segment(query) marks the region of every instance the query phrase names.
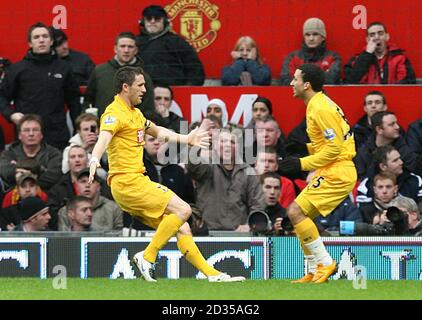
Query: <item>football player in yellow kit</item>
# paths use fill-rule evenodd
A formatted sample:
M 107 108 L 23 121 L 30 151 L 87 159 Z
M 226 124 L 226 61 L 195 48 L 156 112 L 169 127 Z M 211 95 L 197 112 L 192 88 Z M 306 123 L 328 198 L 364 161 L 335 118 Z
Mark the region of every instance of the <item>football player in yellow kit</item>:
M 292 282 L 297 283 L 311 282 L 316 283 L 323 283 L 336 271 L 337 265 L 327 251 L 320 237 L 316 226 L 312 220 L 318 215 L 328 216 L 349 194 L 355 185 L 357 178 L 356 170 L 352 160 L 355 155 L 355 145 L 353 134 L 341 108 L 327 96 L 323 93 L 324 71 L 316 65 L 310 64 L 304 64 L 297 69 L 291 82 L 294 96 L 303 100 L 306 106 L 306 115 L 307 133 L 311 142 L 306 145 L 309 156 L 301 158 L 289 157 L 280 161 L 279 166 L 281 175 L 297 173 L 302 170 L 307 171 L 314 171 L 314 175 L 311 181 L 288 208 L 288 216 L 294 227 L 301 244 L 308 266 L 308 272 L 304 277 Z
M 187 135 L 181 135 L 159 126 L 146 119 L 140 110 L 134 106 L 141 104 L 145 91 L 145 81 L 142 69 L 131 67 L 123 67 L 117 71 L 115 78 L 116 88 L 118 93 L 101 117 L 100 133 L 99 138 L 93 150 L 90 162 L 90 174 L 89 181 L 92 182 L 101 157 L 107 148 L 109 167 L 108 183 L 111 187 L 113 197 L 120 207 L 125 211 L 135 216 L 147 225 L 157 230 L 150 243 L 145 250 L 135 254 L 132 261 L 135 267 L 139 269 L 144 279 L 150 282 L 156 282 L 154 271 L 154 266 L 158 252 L 168 241 L 172 236 L 176 235 L 178 248 L 184 255 L 189 262 L 207 276 L 210 282 L 225 282 L 244 281 L 245 277 L 232 277 L 215 269 L 207 263 L 193 240 L 191 231 L 187 221 L 192 212 L 191 207 L 168 188 L 152 181 L 145 174 L 145 168 L 143 162 L 143 150 L 145 133 L 168 141 L 184 143 L 192 146 L 209 147 L 209 137 L 207 132 L 196 129 L 192 131 Z

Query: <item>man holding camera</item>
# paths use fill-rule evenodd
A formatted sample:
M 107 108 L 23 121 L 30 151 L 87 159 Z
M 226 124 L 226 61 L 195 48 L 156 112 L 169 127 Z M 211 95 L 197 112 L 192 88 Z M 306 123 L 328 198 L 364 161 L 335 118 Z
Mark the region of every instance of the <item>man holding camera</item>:
M 405 221 L 407 225 L 407 234 L 414 236 L 422 236 L 422 223 L 421 216 L 420 212 L 416 203 L 413 199 L 406 197 L 398 197 L 392 201 L 392 205 L 400 210 L 399 219 L 404 216 Z
M 69 145 L 65 148 L 63 152 L 62 167 L 62 173 L 65 174 L 69 171 L 69 158 L 68 154 L 71 146 L 76 145 L 83 147 L 87 153 L 88 157 L 88 161 L 91 157 L 91 153 L 98 139 L 99 127 L 99 121 L 98 117 L 92 114 L 88 113 L 83 113 L 78 116 L 75 122 L 76 130 L 77 134 L 72 137 L 69 141 Z M 100 168 L 98 173 L 102 179 L 106 179 L 106 171 L 103 169 L 107 159 L 105 155 L 102 160 L 103 168 Z

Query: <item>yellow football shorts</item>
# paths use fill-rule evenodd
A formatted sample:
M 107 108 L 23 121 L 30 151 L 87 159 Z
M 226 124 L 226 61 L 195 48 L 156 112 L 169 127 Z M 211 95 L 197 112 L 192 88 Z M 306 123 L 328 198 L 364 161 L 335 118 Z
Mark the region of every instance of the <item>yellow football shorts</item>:
M 295 201 L 303 211 L 305 215 L 313 219 L 320 214 L 323 216 L 327 216 L 346 198 L 353 189 L 356 183 L 357 177 L 355 166 L 350 162 L 346 162 L 344 166 L 338 166 L 318 169 L 312 180 L 302 191 L 297 197 Z
M 164 216 L 166 207 L 173 196 L 174 192 L 168 188 L 158 183 L 151 181 L 148 176 L 138 173 L 129 174 L 118 174 L 112 177 L 110 183 L 112 194 L 116 202 L 121 208 L 123 210 L 134 216 L 147 225 L 155 229 L 156 229 Z

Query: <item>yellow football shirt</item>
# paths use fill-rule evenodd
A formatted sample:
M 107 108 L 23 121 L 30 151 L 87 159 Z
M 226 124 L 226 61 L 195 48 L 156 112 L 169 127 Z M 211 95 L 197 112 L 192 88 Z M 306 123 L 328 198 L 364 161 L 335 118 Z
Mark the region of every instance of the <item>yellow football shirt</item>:
M 125 101 L 116 95 L 113 102 L 107 107 L 101 118 L 100 131 L 107 131 L 111 133 L 113 137 L 107 149 L 109 166 L 109 177 L 122 173 L 145 173 L 145 168 L 143 162 L 143 150 L 145 130 L 151 126 L 151 122 L 144 117 L 141 111 L 137 108 L 128 106 Z
M 341 108 L 327 96 L 319 91 L 309 102 L 307 106 L 306 114 L 307 132 L 311 142 L 307 146 L 311 155 L 300 159 L 302 170 L 308 171 L 332 165 L 344 161 L 351 161 L 355 155 L 355 144 L 353 134 Z

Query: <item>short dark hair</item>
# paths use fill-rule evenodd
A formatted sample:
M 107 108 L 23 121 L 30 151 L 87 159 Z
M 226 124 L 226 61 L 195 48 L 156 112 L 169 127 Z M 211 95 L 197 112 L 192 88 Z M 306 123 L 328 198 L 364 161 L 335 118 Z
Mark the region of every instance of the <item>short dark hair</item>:
M 382 26 L 385 32 L 387 33 L 387 29 L 385 25 L 385 24 L 382 23 L 378 21 L 376 21 L 371 23 L 370 23 L 368 27 L 367 28 L 367 35 L 369 35 L 369 34 L 368 30 L 372 27 L 376 25 L 378 25 Z
M 275 147 L 273 146 L 266 146 L 262 149 L 259 148 L 257 152 L 257 156 L 261 153 L 274 154 L 278 157 L 277 151 Z
M 129 32 L 125 31 L 126 32 L 122 32 L 117 35 L 115 39 L 115 45 L 117 45 L 119 40 L 123 38 L 128 38 L 134 40 L 136 43 L 136 37 L 133 32 Z
M 69 212 L 70 210 L 75 211 L 78 204 L 82 202 L 85 202 L 92 203 L 91 199 L 88 199 L 90 198 L 83 196 L 79 195 L 74 197 L 67 203 L 66 207 L 66 211 Z
M 21 131 L 21 127 L 24 122 L 33 121 L 38 122 L 40 126 L 41 130 L 43 130 L 43 126 L 42 119 L 39 115 L 29 113 L 31 114 L 25 114 L 20 120 L 17 126 L 18 133 L 19 132 Z
M 301 70 L 302 74 L 303 82 L 308 82 L 311 84 L 313 91 L 318 92 L 322 91 L 325 80 L 325 73 L 319 66 L 312 64 L 303 64 L 297 68 Z
M 383 118 L 388 115 L 395 115 L 393 112 L 389 111 L 382 111 L 375 113 L 371 118 L 371 126 L 373 131 L 375 132 L 376 128 L 376 127 L 380 127 L 382 126 Z
M 376 90 L 371 90 L 373 91 L 370 91 L 365 95 L 364 100 L 364 105 L 366 105 L 366 98 L 370 95 L 377 95 L 382 97 L 383 103 L 384 104 L 386 104 L 387 103 L 385 95 L 380 91 Z
M 382 164 L 386 165 L 387 163 L 387 158 L 388 154 L 397 149 L 395 148 L 391 145 L 388 144 L 383 146 L 378 147 L 374 150 L 372 154 L 373 156 L 373 161 L 375 168 L 375 170 L 377 173 L 381 171 L 380 170 L 379 165 Z
M 255 103 L 260 102 L 265 104 L 269 110 L 269 114 L 272 115 L 272 102 L 267 98 L 262 96 L 258 96 L 254 101 L 252 104 L 252 108 L 253 107 Z
M 48 26 L 41 22 L 38 22 L 30 26 L 27 33 L 27 38 L 28 42 L 31 42 L 31 38 L 33 30 L 37 28 L 43 28 L 47 29 L 48 33 L 49 33 L 50 39 L 53 39 L 53 35 L 51 30 Z
M 170 99 L 173 99 L 173 91 L 170 86 L 162 84 L 156 84 L 154 85 L 154 89 L 157 88 L 164 88 L 168 90 L 169 90 L 170 94 Z
M 276 172 L 267 172 L 260 175 L 259 180 L 260 178 L 260 183 L 263 185 L 265 181 L 266 178 L 272 178 L 276 179 L 280 181 L 280 188 L 281 186 L 281 176 Z
M 120 68 L 116 73 L 114 79 L 116 92 L 119 93 L 122 91 L 123 84 L 127 83 L 130 87 L 134 83 L 136 76 L 140 75 L 144 75 L 144 71 L 139 67 L 136 67 L 127 66 Z

